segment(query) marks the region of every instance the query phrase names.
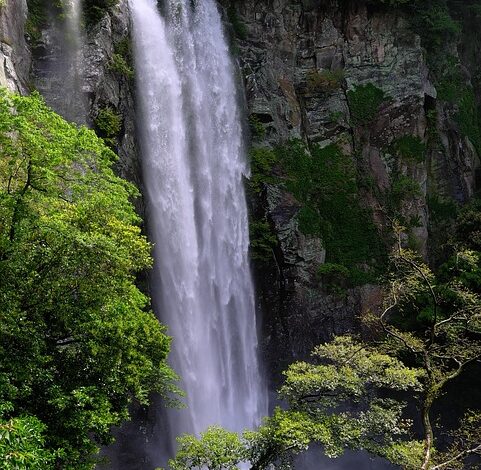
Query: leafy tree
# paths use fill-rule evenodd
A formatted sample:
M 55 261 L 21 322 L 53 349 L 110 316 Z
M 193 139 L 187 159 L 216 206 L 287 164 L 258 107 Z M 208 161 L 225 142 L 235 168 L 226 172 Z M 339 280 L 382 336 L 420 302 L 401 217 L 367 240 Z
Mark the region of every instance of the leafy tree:
M 88 25 L 93 25 L 102 19 L 106 12 L 117 4 L 119 0 L 85 0 L 83 8 L 86 21 Z
M 452 258 L 435 275 L 417 255 L 403 246 L 402 237 L 403 227 L 394 226 L 397 239 L 391 258 L 392 271 L 386 280 L 385 306 L 378 315 L 370 314 L 365 323 L 382 331 L 369 343 L 345 335 L 314 349 L 312 362 L 296 362 L 285 371 L 285 382 L 278 393 L 287 406 L 285 410 L 278 407 L 257 431 L 245 432 L 240 441 L 236 462 L 249 461 L 252 469 L 292 468 L 292 456 L 308 449 L 312 443 L 319 443 L 328 457 L 338 457 L 345 449 L 366 450 L 375 456 L 380 456 L 405 469 L 439 470 L 471 467 L 470 457 L 481 454 L 481 411 L 466 409 L 456 429 L 447 433 L 447 445 L 439 445 L 442 428 L 434 424 L 433 406 L 447 390 L 448 384 L 465 372 L 469 365 L 481 358 L 481 252 L 472 250 L 479 245 L 473 239 L 470 251 L 459 237 Z M 184 439 L 183 461 L 176 461 L 175 470 L 197 469 L 196 461 L 186 459 L 185 455 L 203 445 L 203 453 L 208 453 L 211 440 Z M 479 233 L 478 216 L 473 221 L 469 215 L 478 207 L 474 205 L 461 213 L 457 232 L 468 230 L 473 234 Z M 406 410 L 406 399 L 419 402 L 419 414 L 415 416 Z M 414 418 L 422 423 L 422 433 L 417 437 L 413 426 Z M 220 443 L 215 441 L 215 449 L 219 450 Z M 230 455 L 230 462 L 235 462 L 234 456 Z
M 424 371 L 423 389 L 420 396 L 422 424 L 424 429 L 423 442 L 422 469 L 452 468 L 446 462 L 452 460 L 462 462 L 464 457 L 474 452 L 481 452 L 481 434 L 469 430 L 473 422 L 481 425 L 481 413 L 469 411 L 466 419 L 462 420 L 456 435 L 465 435 L 462 451 L 457 440 L 450 450 L 435 455 L 435 431 L 432 421 L 432 409 L 435 402 L 445 391 L 448 384 L 463 373 L 468 365 L 481 358 L 481 296 L 471 286 L 469 281 L 473 275 L 479 276 L 481 264 L 481 253 L 468 250 L 462 247 L 455 252 L 454 260 L 442 267 L 439 278 L 411 251 L 402 247 L 401 238 L 402 227 L 397 227 L 398 241 L 392 260 L 395 269 L 389 283 L 389 291 L 386 301 L 386 306 L 379 320 L 387 338 L 385 345 L 392 353 L 405 357 Z M 401 318 L 414 321 L 411 329 L 399 328 Z M 441 276 L 447 270 L 451 275 Z
M 3 406 L 2 430 L 12 428 L 20 454 L 24 444 L 32 447 L 32 456 L 43 455 L 45 462 L 41 468 L 48 470 L 51 452 L 55 452 L 55 468 L 88 469 L 93 467 L 98 445 L 111 442 L 110 428 L 128 418 L 128 408 L 135 401 L 145 404 L 151 392 L 167 393 L 173 389 L 174 374 L 166 364 L 170 341 L 163 328 L 147 308 L 147 298 L 135 287 L 135 273 L 150 266 L 150 246 L 140 232 L 139 220 L 129 200 L 137 196 L 137 191 L 132 185 L 114 175 L 111 166 L 116 157 L 92 131 L 69 124 L 47 107 L 38 95 L 22 97 L 1 91 L 0 99 L 0 402 Z M 14 452 L 6 449 L 3 437 L 0 466 L 8 469 L 6 457 Z
M 176 458 L 168 463 L 173 470 L 182 470 L 188 468 L 208 468 L 214 470 L 233 470 L 239 468 L 238 466 L 246 456 L 244 444 L 236 433 L 229 432 L 217 426 L 209 427 L 206 432 L 202 433 L 200 439 L 187 435 L 181 436 L 178 440 L 179 446 Z
M 52 468 L 55 458 L 55 453 L 44 448 L 44 433 L 45 427 L 37 418 L 30 416 L 17 418 L 12 418 L 8 420 L 0 419 L 0 461 L 4 470 L 15 470 L 27 468 L 31 470 L 41 470 Z M 6 405 L 1 406 L 1 415 L 8 411 L 11 412 L 12 408 L 10 404 Z

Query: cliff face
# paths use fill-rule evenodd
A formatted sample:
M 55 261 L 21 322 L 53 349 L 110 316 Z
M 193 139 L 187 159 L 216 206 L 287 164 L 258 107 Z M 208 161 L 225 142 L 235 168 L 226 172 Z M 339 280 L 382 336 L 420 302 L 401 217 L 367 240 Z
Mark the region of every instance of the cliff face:
M 30 53 L 25 40 L 25 24 L 27 17 L 27 7 L 26 0 L 9 0 L 0 9 L 0 30 L 1 34 L 0 41 L 0 86 L 1 86 L 13 91 L 25 94 L 28 90 L 31 59 Z
M 221 1 L 230 28 L 236 36 L 233 47 L 242 71 L 251 127 L 253 148 L 272 150 L 273 160 L 259 176 L 259 165 L 253 164 L 254 177 L 260 182 L 251 194 L 253 218 L 269 240 L 268 251 L 256 265 L 259 299 L 264 315 L 264 351 L 268 357 L 270 370 L 278 370 L 293 359 L 307 355 L 314 345 L 333 334 L 360 329 L 359 316 L 381 303 L 381 293 L 375 278 L 389 244 L 389 223 L 393 216 L 401 216 L 406 226 L 404 240 L 426 257 L 435 261 L 443 226 L 439 221 L 439 206 L 449 211 L 452 204 L 465 202 L 476 190 L 478 159 L 475 142 L 468 137 L 470 113 L 460 125 L 461 106 L 440 96 L 426 48 L 404 12 L 374 2 L 309 0 Z M 87 30 L 83 43 L 84 71 L 81 88 L 86 123 L 97 128 L 119 153 L 118 172 L 142 188 L 135 134 L 134 90 L 130 60 L 130 19 L 127 0 L 122 0 Z M 30 51 L 25 40 L 26 0 L 7 0 L 0 12 L 1 44 L 0 84 L 25 94 L 35 85 L 54 107 L 62 104 L 61 83 L 57 83 L 51 63 L 56 61 L 59 31 L 54 19 L 43 26 Z M 445 52 L 460 66 L 462 86 L 469 90 L 473 84 L 478 105 L 480 101 L 477 56 L 480 46 L 469 32 L 476 26 L 471 24 L 463 33 L 463 41 L 451 43 Z M 99 128 L 99 116 L 105 111 L 120 118 L 113 135 Z M 308 160 L 322 163 L 320 174 L 312 175 L 312 165 L 303 173 L 294 171 L 297 157 L 301 168 Z M 314 213 L 315 229 L 305 229 L 307 212 Z M 297 155 L 286 164 L 279 155 Z M 460 16 L 459 21 L 471 23 L 473 18 Z M 328 205 L 340 195 L 337 205 Z M 348 272 L 355 265 L 357 273 Z
M 117 168 L 121 176 L 133 182 L 141 189 L 141 176 L 135 129 L 135 113 L 133 72 L 130 41 L 132 24 L 127 0 L 121 0 L 89 33 L 85 52 L 86 62 L 86 91 L 90 97 L 90 117 L 94 122 L 100 111 L 106 108 L 112 109 L 122 117 L 120 131 L 115 137 L 117 142 L 116 149 L 119 156 L 119 162 Z M 115 61 L 124 60 L 127 68 L 122 69 Z
M 61 114 L 81 123 L 94 127 L 101 135 L 107 139 L 119 156 L 117 167 L 118 173 L 141 188 L 141 179 L 135 132 L 134 84 L 130 50 L 131 19 L 127 0 L 120 0 L 116 6 L 112 8 L 98 21 L 92 24 L 88 24 L 86 30 L 80 30 L 80 63 L 76 65 L 80 70 L 77 79 L 79 83 L 65 83 L 66 79 L 79 71 L 72 68 L 71 33 L 58 13 L 52 5 L 46 4 L 45 10 L 46 22 L 37 26 L 37 37 L 31 41 L 32 65 L 30 72 L 32 85 L 44 96 L 48 104 Z M 115 122 L 114 129 L 106 131 L 99 122 L 99 117 L 106 112 Z M 142 203 L 139 201 L 138 210 L 143 213 Z M 70 90 L 73 85 L 76 89 Z
M 437 227 L 428 202 L 432 199 L 462 203 L 472 195 L 476 187 L 476 172 L 480 162 L 473 144 L 463 133 L 455 119 L 457 106 L 438 99 L 424 46 L 403 12 L 359 2 L 294 1 L 288 0 L 261 2 L 245 0 L 228 6 L 239 46 L 238 56 L 245 82 L 254 148 L 269 148 L 286 145 L 291 139 L 302 139 L 310 153 L 315 149 L 337 146 L 352 169 L 361 205 L 371 217 L 380 233 L 389 231 L 389 221 L 395 213 L 406 221 L 405 239 L 425 257 L 430 257 L 435 248 Z M 302 191 L 289 191 L 293 175 L 275 164 L 270 174 L 281 175 L 278 182 L 260 175 L 262 183 L 253 203 L 254 218 L 266 220 L 276 240 L 271 256 L 258 266 L 258 287 L 264 313 L 265 346 L 271 370 L 278 370 L 293 357 L 306 356 L 314 345 L 334 334 L 360 329 L 358 318 L 381 303 L 381 293 L 373 280 L 343 286 L 342 292 L 332 292 L 319 271 L 322 264 L 335 258 L 322 236 L 300 229 L 300 212 L 307 201 L 302 201 Z M 464 55 L 464 79 L 470 85 L 469 63 Z M 353 233 L 367 219 L 358 219 L 350 229 Z M 455 44 L 449 53 L 459 60 L 459 52 Z M 385 235 L 378 243 L 390 245 Z M 322 220 L 324 209 L 321 205 L 318 209 Z M 380 98 L 372 113 L 372 103 Z M 330 237 L 346 237 L 342 232 Z

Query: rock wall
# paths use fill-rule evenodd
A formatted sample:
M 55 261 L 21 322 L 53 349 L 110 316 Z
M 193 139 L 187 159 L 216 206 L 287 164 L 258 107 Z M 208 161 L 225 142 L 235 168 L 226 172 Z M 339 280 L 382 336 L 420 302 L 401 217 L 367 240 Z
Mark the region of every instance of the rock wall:
M 257 126 L 262 125 L 262 138 L 254 137 L 253 146 L 274 147 L 291 139 L 301 138 L 308 146 L 337 144 L 352 161 L 358 176 L 370 182 L 359 190 L 363 204 L 371 210 L 378 228 L 384 231 L 388 223 L 385 195 L 395 192 L 395 174 L 415 182 L 419 189 L 406 195 L 401 210 L 405 219 L 416 220 L 406 237 L 425 258 L 430 254 L 430 216 L 427 198 L 434 194 L 463 203 L 474 193 L 479 159 L 471 142 L 463 136 L 453 119 L 454 107 L 438 100 L 421 40 L 413 31 L 406 17 L 399 11 L 366 5 L 363 1 L 344 2 L 312 0 L 299 1 L 285 0 L 266 1 L 244 0 L 224 3 L 237 36 L 238 59 L 243 73 L 249 112 Z M 264 349 L 273 375 L 294 358 L 305 357 L 316 344 L 336 334 L 360 330 L 359 318 L 368 310 L 377 308 L 382 300 L 380 288 L 372 284 L 347 290 L 344 296 L 327 294 L 315 272 L 326 259 L 324 244 L 320 238 L 300 233 L 298 216 L 301 203 L 286 190 L 285 185 L 267 182 L 253 202 L 253 212 L 266 217 L 278 241 L 270 262 L 257 267 L 259 296 L 264 313 Z M 375 117 L 364 124 L 356 123 L 349 92 L 368 83 L 383 91 L 385 97 Z M 428 150 L 420 161 L 398 158 L 391 148 L 407 135 L 426 145 L 432 133 L 436 133 L 440 145 L 428 145 Z M 459 56 L 455 44 L 452 53 Z
M 115 67 L 115 59 L 122 55 L 117 53 L 120 44 L 126 50 L 130 44 L 131 23 L 128 0 L 120 0 L 116 6 L 112 8 L 96 23 L 87 27 L 83 34 L 82 67 L 83 72 L 80 77 L 81 103 L 75 120 L 96 128 L 96 118 L 102 110 L 108 109 L 121 118 L 120 130 L 117 135 L 109 136 L 119 157 L 117 169 L 121 176 L 141 187 L 141 180 L 135 132 L 135 116 L 133 72 Z M 49 105 L 61 114 L 66 114 L 66 97 L 62 96 L 63 85 L 55 71 L 62 66 L 57 63 L 68 60 L 58 42 L 68 40 L 68 32 L 51 11 L 48 23 L 43 27 L 39 38 L 32 46 L 33 57 L 32 78 L 33 83 L 41 92 Z M 132 66 L 125 61 L 126 68 Z M 142 206 L 138 209 L 143 212 Z
M 118 45 L 124 43 L 130 46 L 132 25 L 128 3 L 128 0 L 120 0 L 118 4 L 96 25 L 89 31 L 85 53 L 86 61 L 86 83 L 85 90 L 90 98 L 90 119 L 94 121 L 100 110 L 106 107 L 111 108 L 122 116 L 121 130 L 117 138 L 116 150 L 119 156 L 117 170 L 121 176 L 135 183 L 141 190 L 142 182 L 135 128 L 136 119 L 135 112 L 133 70 L 126 73 L 118 70 L 113 66 L 114 56 L 117 52 Z M 127 63 L 127 67 L 132 67 L 132 63 Z
M 26 94 L 29 89 L 31 60 L 30 53 L 25 40 L 25 24 L 27 17 L 27 7 L 26 0 L 7 0 L 0 8 L 0 86 L 19 93 Z

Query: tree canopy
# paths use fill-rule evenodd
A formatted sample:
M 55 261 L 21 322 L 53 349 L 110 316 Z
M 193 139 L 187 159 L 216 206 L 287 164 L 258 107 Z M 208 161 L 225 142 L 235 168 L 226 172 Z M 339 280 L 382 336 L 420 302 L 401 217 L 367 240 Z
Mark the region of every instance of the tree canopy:
M 47 107 L 39 96 L 23 97 L 0 91 L 0 467 L 5 468 L 55 468 L 88 469 L 93 467 L 98 445 L 111 442 L 110 428 L 128 418 L 128 408 L 134 402 L 147 403 L 150 392 L 166 394 L 174 390 L 175 375 L 166 363 L 170 342 L 163 328 L 148 308 L 148 298 L 135 286 L 136 273 L 151 266 L 150 247 L 139 227 L 139 220 L 131 202 L 138 194 L 134 186 L 116 176 L 111 168 L 116 156 L 91 130 L 69 124 Z M 15 467 L 16 458 L 28 461 L 26 466 Z

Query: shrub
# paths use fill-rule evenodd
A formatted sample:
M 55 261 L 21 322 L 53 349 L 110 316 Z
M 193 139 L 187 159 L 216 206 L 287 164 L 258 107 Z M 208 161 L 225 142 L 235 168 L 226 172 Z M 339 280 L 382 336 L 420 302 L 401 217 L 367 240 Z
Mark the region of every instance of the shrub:
M 251 149 L 250 154 L 251 176 L 249 182 L 249 189 L 255 193 L 260 192 L 264 183 L 274 183 L 278 181 L 272 174 L 273 168 L 277 161 L 277 157 L 273 150 L 266 147 L 257 147 Z
M 458 123 L 460 132 L 469 139 L 476 149 L 479 155 L 481 152 L 481 122 L 474 92 L 472 88 L 465 87 L 462 95 L 458 103 L 459 107 L 458 111 L 455 117 L 457 123 Z
M 333 283 L 339 284 L 345 281 L 349 276 L 349 270 L 344 266 L 339 264 L 331 263 L 327 263 L 320 265 L 317 271 L 318 277 L 324 282 Z
M 249 226 L 250 236 L 250 246 L 252 259 L 265 262 L 271 259 L 273 250 L 277 245 L 277 239 L 270 226 L 266 220 L 258 220 L 256 221 L 251 221 Z
M 462 30 L 460 24 L 451 17 L 449 10 L 446 4 L 442 2 L 430 1 L 417 4 L 416 14 L 414 18 L 415 25 L 422 38 L 424 43 L 428 50 L 433 50 L 437 48 L 442 47 L 445 42 L 454 40 Z
M 421 196 L 421 189 L 419 183 L 412 178 L 408 176 L 404 175 L 397 175 L 392 183 L 390 195 L 391 204 L 394 210 L 400 210 L 402 205 L 405 200 L 415 198 Z
M 448 197 L 443 197 L 437 194 L 433 194 L 428 197 L 427 202 L 429 210 L 430 220 L 436 223 L 438 223 L 446 221 L 450 221 L 456 218 L 459 209 L 458 206 L 454 200 Z
M 320 216 L 318 210 L 312 205 L 308 204 L 301 208 L 298 214 L 299 230 L 303 233 L 307 235 L 319 236 L 320 228 Z
M 251 114 L 249 117 L 249 128 L 253 137 L 261 139 L 265 137 L 266 131 L 262 123 L 259 118 L 256 114 Z
M 378 113 L 380 108 L 386 97 L 383 91 L 371 83 L 364 85 L 356 86 L 347 93 L 351 116 L 352 123 L 356 126 L 367 124 L 373 120 Z
M 110 147 L 114 147 L 116 142 L 115 139 L 120 133 L 122 126 L 122 116 L 118 113 L 114 111 L 111 107 L 105 107 L 100 109 L 98 114 L 94 122 L 96 128 L 99 134 Z
M 119 74 L 127 78 L 128 79 L 132 79 L 134 76 L 134 72 L 133 68 L 129 65 L 124 57 L 118 53 L 114 53 L 111 60 L 110 65 L 110 69 Z
M 376 264 L 383 259 L 383 249 L 370 212 L 361 205 L 355 167 L 352 157 L 344 154 L 337 145 L 332 144 L 325 147 L 313 146 L 310 154 L 303 141 L 295 140 L 275 150 L 281 166 L 285 173 L 285 186 L 298 200 L 303 206 L 298 216 L 300 230 L 306 234 L 320 236 L 326 249 L 327 262 L 355 267 Z
M 94 24 L 101 20 L 108 10 L 117 4 L 119 0 L 85 0 L 84 5 L 84 13 L 86 22 L 89 26 Z

